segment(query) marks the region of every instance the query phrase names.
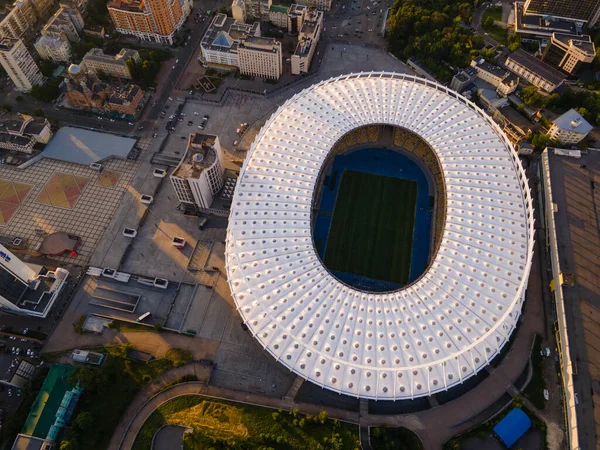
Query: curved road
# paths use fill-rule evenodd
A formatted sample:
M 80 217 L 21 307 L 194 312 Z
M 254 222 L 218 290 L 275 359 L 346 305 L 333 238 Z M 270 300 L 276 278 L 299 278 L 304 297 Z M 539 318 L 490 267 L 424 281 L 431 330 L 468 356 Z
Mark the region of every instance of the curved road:
M 183 438 L 186 428 L 172 425 L 167 425 L 158 430 L 155 435 L 152 442 L 152 450 L 172 450 L 183 449 Z

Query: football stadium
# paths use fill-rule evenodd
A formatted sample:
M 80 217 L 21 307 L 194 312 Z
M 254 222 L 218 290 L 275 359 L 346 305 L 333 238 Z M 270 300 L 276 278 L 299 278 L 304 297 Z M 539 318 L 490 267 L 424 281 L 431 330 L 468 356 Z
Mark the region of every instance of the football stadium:
M 226 246 L 226 263 L 229 286 L 240 315 L 255 339 L 279 362 L 312 383 L 338 393 L 368 399 L 407 400 L 451 389 L 484 369 L 510 339 L 522 309 L 533 252 L 533 205 L 525 173 L 508 138 L 486 114 L 464 97 L 436 83 L 405 74 L 361 72 L 320 82 L 292 97 L 271 116 L 257 136 L 242 166 L 231 209 Z

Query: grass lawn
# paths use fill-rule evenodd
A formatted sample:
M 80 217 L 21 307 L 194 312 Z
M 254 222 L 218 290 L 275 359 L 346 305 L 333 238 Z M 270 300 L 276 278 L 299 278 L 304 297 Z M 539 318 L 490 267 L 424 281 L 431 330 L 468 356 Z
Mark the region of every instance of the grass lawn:
M 417 183 L 413 181 L 347 170 L 343 172 L 337 197 L 324 256 L 324 263 L 329 269 L 400 284 L 407 284 L 409 278 L 417 197 Z
M 371 445 L 374 450 L 422 450 L 423 448 L 422 444 L 418 437 L 411 431 L 402 427 L 395 428 L 381 427 L 376 427 L 370 429 L 370 441 Z
M 490 17 L 495 21 L 501 21 L 502 19 L 502 7 L 489 7 L 484 13 L 482 20 L 484 20 L 488 17 Z
M 157 359 L 147 363 L 126 359 L 127 345 L 103 348 L 108 357 L 100 367 L 93 367 L 88 365 L 78 367 L 73 375 L 73 381 L 79 381 L 85 390 L 79 405 L 79 416 L 85 414 L 93 420 L 93 426 L 86 428 L 78 426 L 76 417 L 75 422 L 65 439 L 71 442 L 74 450 L 105 450 L 116 427 L 120 420 L 123 413 L 138 392 L 153 379 L 173 367 L 173 362 L 168 359 Z
M 331 448 L 352 450 L 360 448 L 357 426 L 330 420 L 319 421 L 297 413 L 279 412 L 271 409 L 213 399 L 196 395 L 189 395 L 173 399 L 159 407 L 147 420 L 142 427 L 133 446 L 133 450 L 150 450 L 152 439 L 157 430 L 166 423 L 193 428 L 193 432 L 187 433 L 184 438 L 184 450 L 201 450 L 210 448 L 221 449 L 254 449 L 265 448 L 299 450 L 310 450 L 320 448 L 327 449 Z

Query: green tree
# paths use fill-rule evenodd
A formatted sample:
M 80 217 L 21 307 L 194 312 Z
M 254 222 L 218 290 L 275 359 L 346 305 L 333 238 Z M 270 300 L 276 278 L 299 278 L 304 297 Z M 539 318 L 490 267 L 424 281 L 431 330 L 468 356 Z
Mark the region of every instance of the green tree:
M 49 80 L 45 83 L 46 84 L 33 86 L 30 93 L 31 97 L 37 100 L 45 102 L 49 102 L 57 98 L 60 93 L 59 86 L 63 79 L 56 78 Z
M 50 60 L 42 59 L 39 63 L 38 65 L 43 75 L 47 77 L 51 76 L 56 67 L 54 63 Z
M 68 440 L 62 440 L 59 448 L 61 450 L 75 450 L 75 448 L 72 442 Z
M 494 19 L 491 17 L 489 16 L 485 18 L 482 23 L 483 28 L 487 30 L 495 26 Z
M 547 101 L 547 97 L 543 96 L 544 95 L 539 94 L 536 86 L 531 85 L 524 88 L 521 93 L 524 103 L 531 106 L 538 107 L 543 107 Z
M 514 51 L 520 48 L 521 46 L 520 37 L 516 34 L 509 34 L 508 37 L 508 46 L 510 51 Z
M 90 430 L 93 426 L 95 420 L 90 412 L 82 412 L 78 414 L 75 420 L 75 426 L 79 429 L 83 431 Z

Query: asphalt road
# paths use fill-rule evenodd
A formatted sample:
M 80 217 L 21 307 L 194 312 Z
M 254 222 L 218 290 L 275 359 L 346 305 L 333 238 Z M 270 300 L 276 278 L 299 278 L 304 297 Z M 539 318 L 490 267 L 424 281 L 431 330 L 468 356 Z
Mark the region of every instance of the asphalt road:
M 483 3 L 480 7 L 476 8 L 473 13 L 473 25 L 476 29 L 477 33 L 483 36 L 485 44 L 495 46 L 499 45 L 499 42 L 487 35 L 482 25 L 483 16 L 486 10 L 494 4 L 490 3 Z

